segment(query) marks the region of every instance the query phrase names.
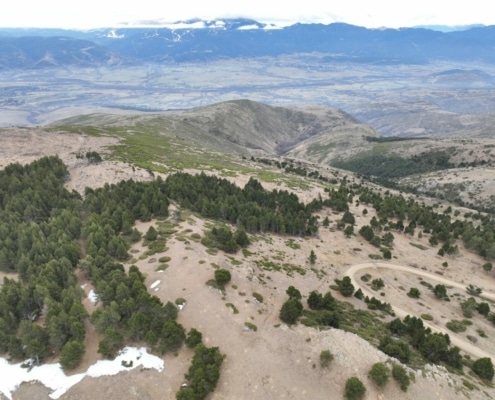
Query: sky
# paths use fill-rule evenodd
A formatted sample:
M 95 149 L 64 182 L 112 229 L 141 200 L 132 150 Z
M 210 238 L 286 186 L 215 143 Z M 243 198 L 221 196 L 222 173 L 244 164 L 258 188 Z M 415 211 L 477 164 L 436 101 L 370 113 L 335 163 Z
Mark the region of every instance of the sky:
M 88 0 L 80 1 L 56 0 L 13 0 L 0 12 L 0 27 L 47 27 L 81 29 L 89 29 L 101 27 L 115 27 L 127 23 L 144 25 L 150 21 L 172 22 L 197 18 L 210 20 L 220 18 L 249 18 L 282 26 L 290 25 L 297 22 L 312 23 L 322 23 L 343 22 L 370 28 L 388 27 L 394 28 L 424 25 L 440 25 L 455 26 L 476 24 L 495 25 L 495 13 L 491 12 L 491 3 L 486 0 L 454 1 L 446 2 L 439 0 L 372 0 L 342 0 L 338 1 L 308 0 L 298 1 L 252 0 L 241 2 L 222 0 L 179 0 L 175 2 L 161 0 Z

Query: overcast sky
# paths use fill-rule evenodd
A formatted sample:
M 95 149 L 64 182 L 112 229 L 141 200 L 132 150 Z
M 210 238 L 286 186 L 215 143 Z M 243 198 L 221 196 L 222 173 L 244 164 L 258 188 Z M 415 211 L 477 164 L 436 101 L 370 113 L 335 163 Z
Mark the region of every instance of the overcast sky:
M 423 25 L 446 25 L 453 26 L 475 24 L 495 25 L 495 14 L 491 10 L 491 2 L 484 0 L 456 1 L 424 0 L 341 0 L 337 1 L 309 0 L 292 1 L 254 0 L 239 2 L 231 0 L 179 0 L 174 2 L 165 0 L 86 0 L 82 1 L 60 0 L 12 0 L 1 9 L 0 16 L 0 27 L 38 27 L 89 28 L 118 26 L 122 23 L 152 20 L 167 22 L 196 18 L 208 19 L 245 17 L 255 19 L 261 22 L 271 22 L 281 25 L 287 25 L 297 22 L 317 22 L 321 23 L 342 22 L 369 27 L 401 27 Z

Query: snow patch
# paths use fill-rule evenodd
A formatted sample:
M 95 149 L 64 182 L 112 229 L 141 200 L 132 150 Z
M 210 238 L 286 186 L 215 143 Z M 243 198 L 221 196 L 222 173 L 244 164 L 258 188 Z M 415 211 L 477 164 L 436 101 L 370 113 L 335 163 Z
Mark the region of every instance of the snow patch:
M 161 282 L 161 280 L 158 280 L 156 281 L 152 284 L 151 284 L 150 288 L 153 289 L 155 289 Z
M 140 366 L 147 369 L 155 369 L 160 373 L 164 367 L 164 363 L 161 358 L 148 354 L 144 347 L 141 348 L 125 347 L 113 361 L 101 360 L 92 365 L 85 373 L 70 376 L 66 376 L 61 368 L 60 364 L 47 364 L 33 367 L 32 369 L 20 367 L 22 365 L 26 366 L 28 362 L 16 364 L 9 364 L 6 359 L 0 358 L 0 392 L 9 399 L 12 400 L 12 393 L 24 382 L 38 381 L 51 390 L 50 398 L 57 399 L 61 396 L 74 385 L 80 382 L 85 376 L 96 377 L 100 377 L 106 375 L 114 375 Z M 131 367 L 125 367 L 123 364 L 132 365 Z
M 94 291 L 92 288 L 88 294 L 88 299 L 94 304 L 96 304 L 98 301 L 98 296 Z

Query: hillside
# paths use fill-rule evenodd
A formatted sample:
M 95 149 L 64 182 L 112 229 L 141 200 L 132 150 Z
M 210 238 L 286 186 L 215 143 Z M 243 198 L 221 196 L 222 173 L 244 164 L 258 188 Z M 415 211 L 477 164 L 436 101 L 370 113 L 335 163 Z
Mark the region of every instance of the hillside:
M 473 207 L 479 210 L 494 208 L 492 196 L 495 186 L 483 171 L 489 171 L 495 166 L 495 140 L 489 136 L 440 138 L 423 136 L 411 137 L 384 137 L 346 113 L 327 106 L 307 106 L 277 107 L 247 100 L 235 100 L 178 112 L 132 114 L 128 115 L 94 114 L 69 118 L 53 123 L 53 129 L 66 129 L 72 132 L 119 137 L 127 144 L 115 147 L 114 157 L 120 161 L 131 162 L 141 167 L 167 171 L 186 168 L 221 170 L 232 163 L 238 165 L 238 157 L 268 158 L 270 163 L 289 162 L 297 169 L 298 163 L 317 163 L 322 166 L 343 168 L 390 187 L 426 194 Z M 476 188 L 476 196 L 469 192 L 466 188 Z M 439 170 L 444 179 L 435 179 Z M 467 175 L 463 173 L 467 170 L 472 171 Z
M 403 197 L 387 197 L 384 190 L 360 178 L 330 166 L 323 154 L 335 147 L 334 158 L 353 145 L 358 153 L 374 146 L 390 146 L 390 151 L 420 153 L 432 146 L 426 140 L 414 142 L 380 143 L 363 139 L 363 135 L 379 139 L 375 132 L 342 113 L 322 107 L 290 110 L 240 100 L 175 114 L 122 116 L 92 115 L 62 121 L 47 128 L 3 129 L 0 136 L 2 168 L 11 162 L 29 163 L 46 155 L 58 155 L 71 173 L 64 187 L 84 194 L 87 186 L 109 190 L 122 179 L 149 182 L 172 175 L 176 171 L 216 175 L 242 188 L 254 177 L 268 193 L 279 190 L 292 192 L 306 205 L 320 198 L 330 202 L 312 212 L 320 225 L 316 234 L 291 236 L 266 230 L 249 232 L 250 246 L 231 254 L 204 244 L 212 227 L 219 223 L 218 217 L 206 217 L 209 208 L 226 200 L 217 193 L 214 203 L 206 203 L 198 212 L 178 198 L 170 203 L 168 216 L 135 222 L 137 230 L 145 236 L 152 225 L 159 233 L 158 247 L 140 239 L 128 247 L 131 258 L 123 263 L 126 272 L 135 264 L 143 275 L 146 288 L 164 303 L 185 299 L 185 307 L 178 312 L 177 321 L 188 330 L 194 327 L 203 333 L 203 342 L 210 346 L 218 346 L 225 357 L 216 391 L 207 398 L 319 398 L 331 395 L 342 399 L 347 378 L 357 376 L 365 385 L 368 398 L 419 398 L 423 397 L 483 399 L 494 395 L 492 386 L 477 378 L 469 367 L 477 357 L 495 357 L 494 327 L 492 321 L 477 312 L 466 318 L 461 307 L 470 297 L 463 288 L 471 284 L 484 290 L 474 302 L 493 304 L 493 272 L 482 267 L 495 253 L 495 246 L 484 245 L 472 226 L 481 226 L 489 233 L 490 222 L 463 217 L 469 210 L 427 198 Z M 373 363 L 382 362 L 390 368 L 398 360 L 375 348 L 391 317 L 386 311 L 374 310 L 356 297 L 345 297 L 335 288 L 335 279 L 343 279 L 352 266 L 365 264 L 363 269 L 351 276 L 355 284 L 398 310 L 404 310 L 448 334 L 463 352 L 463 373 L 430 364 L 416 348 L 407 367 L 412 382 L 405 393 L 393 379 L 382 389 L 366 376 Z M 124 398 L 130 393 L 143 399 L 175 398 L 194 353 L 183 347 L 175 353 L 164 354 L 165 368 L 162 372 L 133 370 L 113 377 L 85 378 L 60 398 Z M 317 324 L 306 304 L 311 291 L 330 292 L 343 310 L 339 329 Z M 278 318 L 290 285 L 301 291 L 306 314 L 297 325 L 287 325 Z M 78 373 L 102 357 L 97 351 L 101 336 L 86 324 L 85 354 Z M 37 385 L 23 384 L 14 395 L 21 399 L 48 399 L 48 392 Z M 393 232 L 393 243 L 375 245 L 358 232 L 368 225 L 375 226 L 374 235 L 381 238 Z M 207 285 L 219 268 L 229 270 L 233 278 L 223 290 Z M 275 164 L 289 159 L 275 153 L 293 146 L 299 152 L 290 173 Z M 97 287 L 79 266 L 75 269 L 78 285 L 83 285 L 86 294 Z M 427 287 L 448 282 L 448 302 L 437 298 Z M 437 227 L 425 224 L 447 218 L 459 223 L 437 234 Z M 415 273 L 400 271 L 384 272 L 373 263 L 406 266 Z M 320 366 L 320 353 L 326 349 L 335 356 L 328 369 Z M 446 325 L 453 320 L 465 320 L 465 332 L 453 333 Z M 104 157 L 101 163 L 92 163 L 80 155 L 95 151 Z M 83 299 L 84 308 L 91 313 L 102 306 Z M 419 288 L 419 299 L 406 296 L 411 288 Z M 374 291 L 371 281 L 381 279 L 384 286 Z M 315 143 L 327 143 L 327 149 L 318 154 Z M 384 197 L 388 210 L 377 205 L 378 197 Z M 439 144 L 440 149 L 455 146 L 453 141 Z M 447 234 L 465 230 L 457 239 Z M 464 241 L 467 231 L 477 240 Z M 355 219 L 350 224 L 345 207 Z M 389 248 L 393 259 L 383 258 Z M 401 219 L 408 230 L 398 228 Z M 480 247 L 490 254 L 478 255 Z M 191 189 L 189 195 L 203 193 Z M 412 213 L 417 213 L 414 227 Z M 474 141 L 471 149 L 480 148 Z
M 344 146 L 349 146 L 349 138 L 363 135 L 378 136 L 371 128 L 364 127 L 349 115 L 339 110 L 324 106 L 300 108 L 277 107 L 247 100 L 234 100 L 197 108 L 181 112 L 142 114 L 132 116 L 98 115 L 79 116 L 54 123 L 54 127 L 72 126 L 72 129 L 79 127 L 83 133 L 86 125 L 91 132 L 103 131 L 108 128 L 112 128 L 111 132 L 131 133 L 145 130 L 159 136 L 174 140 L 179 139 L 191 144 L 211 150 L 240 155 L 282 155 L 295 146 L 320 137 L 331 138 L 336 142 L 345 142 Z M 333 133 L 345 130 L 347 138 Z M 126 132 L 122 131 L 122 127 L 126 127 Z

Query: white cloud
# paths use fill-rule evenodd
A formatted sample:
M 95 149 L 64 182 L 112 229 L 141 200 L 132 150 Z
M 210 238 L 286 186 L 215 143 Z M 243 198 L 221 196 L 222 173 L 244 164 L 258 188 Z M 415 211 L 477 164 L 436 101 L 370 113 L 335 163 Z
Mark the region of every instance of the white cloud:
M 83 2 L 72 2 L 57 0 L 18 0 L 9 3 L 9 7 L 4 7 L 0 16 L 0 26 L 51 26 L 71 28 L 91 28 L 105 26 L 115 26 L 119 23 L 134 21 L 147 21 L 158 20 L 170 22 L 195 18 L 207 19 L 243 17 L 285 25 L 297 22 L 314 22 L 327 23 L 339 21 L 370 27 L 387 26 L 391 27 L 410 26 L 421 24 L 433 24 L 456 25 L 479 23 L 488 24 L 495 24 L 495 14 L 490 11 L 490 3 L 485 0 L 472 0 L 468 3 L 462 2 L 451 2 L 447 4 L 439 1 L 421 0 L 402 2 L 395 0 L 350 0 L 338 2 L 323 2 L 319 0 L 306 0 L 302 2 L 285 2 L 281 4 L 272 0 L 252 0 L 248 2 L 226 2 L 218 0 L 211 0 L 207 2 L 195 0 L 183 0 L 174 3 L 151 0 L 141 0 L 137 2 L 127 2 L 111 0 L 87 0 Z

